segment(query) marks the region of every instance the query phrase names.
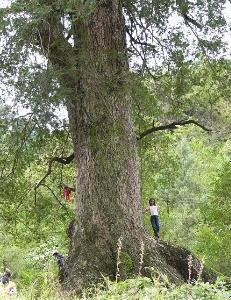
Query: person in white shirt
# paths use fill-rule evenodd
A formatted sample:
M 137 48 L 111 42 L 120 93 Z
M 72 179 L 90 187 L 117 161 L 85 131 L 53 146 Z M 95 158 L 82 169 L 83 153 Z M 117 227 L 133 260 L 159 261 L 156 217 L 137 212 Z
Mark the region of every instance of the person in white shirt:
M 151 198 L 149 201 L 149 207 L 144 211 L 150 210 L 151 218 L 150 218 L 152 226 L 154 233 L 154 237 L 160 238 L 159 237 L 159 223 L 158 210 L 155 199 Z

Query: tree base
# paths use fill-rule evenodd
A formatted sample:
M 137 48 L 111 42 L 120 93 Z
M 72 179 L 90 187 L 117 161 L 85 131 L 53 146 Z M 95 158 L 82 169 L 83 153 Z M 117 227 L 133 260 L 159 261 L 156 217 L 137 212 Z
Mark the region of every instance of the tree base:
M 79 251 L 75 258 L 72 252 L 68 262 L 68 275 L 63 285 L 80 293 L 82 289 L 92 286 L 103 281 L 106 277 L 112 280 L 130 278 L 136 275 L 140 275 L 154 278 L 163 279 L 176 284 L 180 284 L 193 281 L 199 278 L 205 282 L 214 282 L 216 279 L 216 275 L 205 268 L 202 264 L 191 252 L 184 248 L 175 246 L 171 243 L 150 237 L 147 233 L 143 232 L 137 236 L 134 240 L 123 239 L 120 249 L 108 247 L 108 245 L 101 249 L 101 254 L 94 244 L 91 250 L 88 242 L 87 251 Z

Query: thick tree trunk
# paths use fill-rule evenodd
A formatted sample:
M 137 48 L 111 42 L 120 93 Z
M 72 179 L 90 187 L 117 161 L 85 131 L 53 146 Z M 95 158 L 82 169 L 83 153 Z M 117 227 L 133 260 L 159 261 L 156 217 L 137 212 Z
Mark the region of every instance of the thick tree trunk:
M 78 46 L 79 66 L 77 98 L 70 102 L 68 106 L 71 130 L 73 134 L 77 167 L 77 188 L 76 219 L 69 257 L 69 273 L 71 278 L 76 277 L 77 282 L 97 279 L 103 274 L 115 276 L 116 272 L 116 262 L 117 242 L 119 238 L 123 237 L 123 244 L 129 251 L 129 255 L 135 260 L 137 253 L 135 244 L 141 228 L 141 214 L 136 147 L 136 139 L 133 129 L 131 117 L 131 102 L 128 92 L 128 69 L 126 53 L 125 26 L 120 1 L 98 1 L 94 13 L 84 21 L 78 23 L 75 36 Z
M 40 33 L 43 50 L 47 51 L 48 58 L 60 73 L 61 84 L 67 89 L 68 100 L 67 104 L 74 147 L 77 171 L 76 189 L 77 193 L 76 214 L 67 265 L 68 269 L 68 276 L 65 282 L 71 284 L 73 289 L 79 289 L 97 281 L 104 276 L 116 277 L 117 269 L 117 240 L 122 237 L 122 248 L 120 254 L 120 273 L 125 277 L 140 271 L 144 274 L 148 272 L 146 267 L 154 267 L 155 273 L 167 275 L 172 281 L 179 282 L 188 279 L 188 257 L 190 253 L 184 249 L 178 248 L 163 242 L 157 242 L 146 234 L 142 227 L 136 146 L 136 141 L 131 118 L 131 100 L 129 96 L 128 63 L 127 65 L 125 24 L 120 0 L 96 0 L 96 6 L 92 12 L 87 14 L 84 10 L 86 4 L 78 5 L 78 16 L 83 14 L 83 18 L 79 18 L 74 27 L 74 50 L 64 37 L 62 24 L 55 5 L 55 1 L 49 0 L 49 4 L 54 6 L 54 10 L 47 21 L 42 24 Z M 191 273 L 191 278 L 197 278 L 200 266 L 198 260 L 194 258 Z M 203 271 L 203 278 L 209 280 L 209 275 Z

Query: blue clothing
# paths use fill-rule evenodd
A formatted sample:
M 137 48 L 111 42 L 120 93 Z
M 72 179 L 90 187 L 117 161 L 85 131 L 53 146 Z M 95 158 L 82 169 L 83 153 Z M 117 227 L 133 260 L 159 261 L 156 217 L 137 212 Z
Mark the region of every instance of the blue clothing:
M 57 266 L 58 264 L 59 272 L 59 282 L 63 282 L 65 278 L 67 275 L 67 273 L 65 267 L 65 261 L 63 256 L 57 252 L 53 254 L 53 255 L 56 260 Z
M 152 215 L 151 218 L 151 223 L 153 228 L 154 234 L 156 237 L 159 237 L 159 220 L 158 215 Z
M 9 283 L 9 278 L 7 276 L 3 275 L 1 276 L 0 277 L 0 281 L 2 284 L 6 284 Z
M 56 256 L 55 254 L 55 257 L 57 264 L 59 268 L 59 270 L 65 269 L 64 268 L 64 258 L 61 254 L 57 254 Z

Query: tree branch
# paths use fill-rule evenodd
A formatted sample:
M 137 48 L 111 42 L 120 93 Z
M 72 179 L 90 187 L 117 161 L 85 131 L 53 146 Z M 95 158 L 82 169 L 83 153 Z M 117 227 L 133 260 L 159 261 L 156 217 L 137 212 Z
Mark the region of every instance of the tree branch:
M 137 138 L 137 140 L 139 140 L 148 135 L 149 134 L 150 134 L 157 131 L 164 130 L 168 129 L 173 130 L 177 129 L 177 126 L 182 126 L 190 124 L 193 124 L 199 127 L 208 132 L 212 131 L 212 130 L 207 128 L 196 121 L 194 120 L 183 120 L 175 122 L 168 124 L 159 126 L 150 128 L 141 133 Z
M 156 53 L 157 53 L 156 46 L 153 44 L 147 42 L 141 41 L 137 38 L 139 37 L 135 38 L 134 38 L 128 28 L 126 26 L 126 32 L 128 35 L 130 39 L 134 44 L 138 44 L 139 45 L 148 47 L 154 51 Z
M 49 161 L 48 165 L 48 169 L 46 173 L 40 181 L 35 185 L 34 189 L 36 189 L 41 185 L 42 185 L 46 178 L 51 174 L 52 170 L 52 166 L 53 162 L 58 162 L 65 165 L 69 164 L 73 161 L 74 157 L 74 153 L 73 152 L 70 156 L 66 157 L 54 157 Z
M 154 132 L 168 129 L 173 130 L 177 129 L 177 126 L 182 126 L 190 124 L 193 124 L 199 127 L 208 132 L 212 131 L 212 130 L 207 128 L 196 121 L 194 120 L 180 120 L 182 121 L 175 122 L 165 125 L 163 125 L 155 127 L 154 126 L 146 130 L 139 135 L 138 134 L 137 140 L 139 140 L 148 135 Z M 52 166 L 53 162 L 58 162 L 65 165 L 69 164 L 73 161 L 74 157 L 74 153 L 73 152 L 70 156 L 66 157 L 54 157 L 49 161 L 48 165 L 48 169 L 46 173 L 35 186 L 34 189 L 36 189 L 43 184 L 43 183 L 47 177 L 51 174 L 52 170 Z
M 60 206 L 62 206 L 65 210 L 68 215 L 69 216 L 70 216 L 69 212 L 65 205 L 63 205 L 63 204 L 59 199 L 51 188 L 45 184 L 41 184 L 41 186 L 43 186 L 47 189 L 49 190 L 56 200 Z
M 182 17 L 184 18 L 186 24 L 190 23 L 197 27 L 197 28 L 201 29 L 204 27 L 195 20 L 187 14 L 186 13 L 182 13 Z

